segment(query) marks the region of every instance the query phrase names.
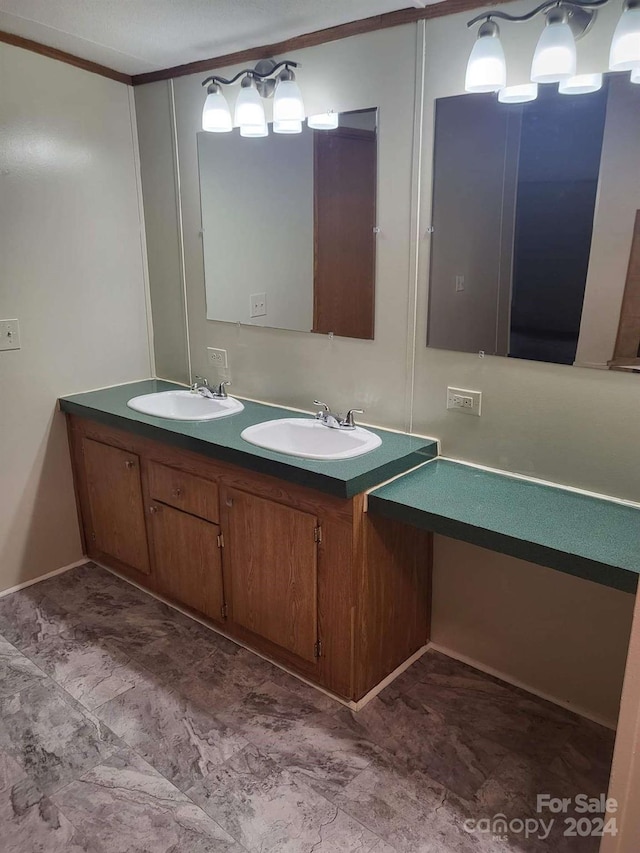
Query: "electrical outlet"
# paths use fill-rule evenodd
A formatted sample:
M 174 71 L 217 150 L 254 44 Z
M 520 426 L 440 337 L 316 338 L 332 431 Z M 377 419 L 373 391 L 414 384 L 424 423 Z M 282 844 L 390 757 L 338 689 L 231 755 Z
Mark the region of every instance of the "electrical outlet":
M 267 300 L 266 293 L 257 293 L 250 296 L 250 317 L 253 318 L 267 315 Z
M 481 412 L 481 392 L 448 387 L 447 390 L 447 409 L 455 410 L 467 415 L 480 416 Z
M 227 350 L 223 349 L 213 348 L 209 347 L 207 350 L 208 363 L 217 368 L 228 368 Z
M 17 319 L 11 319 L 9 320 L 0 320 L 0 350 L 17 350 L 21 348 L 20 337 L 19 323 Z

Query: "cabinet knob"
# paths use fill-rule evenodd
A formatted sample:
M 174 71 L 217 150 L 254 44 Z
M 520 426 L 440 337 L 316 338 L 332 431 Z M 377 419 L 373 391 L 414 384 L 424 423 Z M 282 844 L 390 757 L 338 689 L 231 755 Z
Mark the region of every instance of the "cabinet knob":
M 152 515 L 161 511 L 161 507 L 154 505 L 149 506 L 149 511 Z
M 227 507 L 232 507 L 233 505 L 233 499 L 229 498 L 227 498 L 225 502 Z
M 126 460 L 125 465 L 127 469 L 133 469 L 135 466 L 135 462 L 131 460 Z
M 175 498 L 179 498 L 182 494 L 182 490 L 181 488 L 177 488 L 172 491 L 172 496 Z

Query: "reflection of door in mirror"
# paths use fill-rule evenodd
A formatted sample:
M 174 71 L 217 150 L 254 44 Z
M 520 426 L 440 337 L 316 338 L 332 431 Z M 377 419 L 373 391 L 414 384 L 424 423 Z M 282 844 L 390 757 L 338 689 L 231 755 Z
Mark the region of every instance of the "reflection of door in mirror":
M 373 128 L 341 127 L 329 132 L 317 131 L 314 138 L 315 236 L 313 331 L 367 339 L 374 339 L 375 289 L 372 285 L 375 276 L 376 144 L 375 124 Z
M 626 336 L 631 325 L 620 317 L 636 213 L 640 203 L 640 87 L 630 84 L 627 75 L 606 75 L 601 91 L 582 95 L 561 95 L 555 86 L 541 86 L 536 101 L 518 105 L 499 103 L 495 95 L 462 95 L 436 101 L 432 228 L 427 346 L 607 369 L 617 352 L 616 335 L 619 325 Z M 625 306 L 635 302 L 625 295 Z
M 635 216 L 634 232 L 627 277 L 613 359 L 609 363 L 610 369 L 640 371 L 640 209 Z

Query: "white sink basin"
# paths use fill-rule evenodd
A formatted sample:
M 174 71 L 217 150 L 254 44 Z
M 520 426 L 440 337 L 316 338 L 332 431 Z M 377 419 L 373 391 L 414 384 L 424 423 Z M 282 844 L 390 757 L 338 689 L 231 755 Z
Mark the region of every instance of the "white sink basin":
M 263 448 L 294 456 L 319 460 L 335 460 L 352 458 L 369 452 L 381 445 L 380 437 L 369 431 L 360 427 L 350 430 L 331 429 L 316 419 L 286 418 L 264 422 L 248 427 L 240 435 L 246 441 Z
M 240 401 L 232 397 L 211 399 L 187 390 L 172 390 L 138 396 L 131 399 L 126 403 L 128 407 L 141 413 L 167 419 L 186 421 L 206 421 L 231 415 L 243 410 L 244 406 Z

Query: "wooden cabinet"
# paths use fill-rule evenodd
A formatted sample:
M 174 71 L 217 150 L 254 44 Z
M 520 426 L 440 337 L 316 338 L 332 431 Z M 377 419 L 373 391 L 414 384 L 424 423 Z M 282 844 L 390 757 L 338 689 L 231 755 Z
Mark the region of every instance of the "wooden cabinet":
M 357 701 L 428 641 L 431 537 L 423 531 L 384 519 L 367 517 L 365 495 L 341 499 L 71 415 L 67 416 L 79 512 L 87 554 L 103 564 L 134 577 L 138 583 L 209 618 L 231 636 L 346 699 Z
M 140 470 L 140 461 L 137 455 L 86 437 L 82 440 L 82 449 L 88 505 L 87 520 L 87 532 L 92 551 L 98 556 L 113 557 L 119 565 L 147 575 L 150 571 Z
M 153 501 L 149 509 L 152 520 L 150 529 L 156 585 L 159 592 L 217 621 L 224 619 L 224 596 L 222 570 L 220 528 L 216 525 L 168 506 Z
M 270 642 L 305 661 L 315 663 L 318 656 L 318 594 L 317 548 L 319 533 L 318 519 L 312 514 L 234 489 L 225 489 L 222 493 L 222 515 L 225 534 L 225 573 L 229 595 L 229 618 L 232 623 Z

